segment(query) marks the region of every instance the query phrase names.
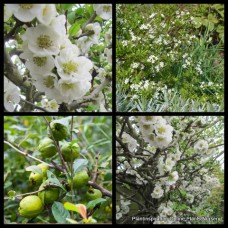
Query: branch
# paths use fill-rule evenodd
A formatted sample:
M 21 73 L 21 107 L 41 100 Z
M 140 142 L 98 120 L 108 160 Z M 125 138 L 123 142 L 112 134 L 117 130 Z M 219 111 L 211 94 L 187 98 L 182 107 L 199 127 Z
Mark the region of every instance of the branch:
M 12 82 L 17 86 L 19 86 L 22 90 L 27 91 L 32 86 L 30 82 L 26 81 L 24 81 L 22 76 L 18 70 L 15 64 L 14 65 L 6 49 L 5 44 L 4 46 L 4 75 Z
M 31 102 L 28 101 L 21 98 L 22 101 L 31 105 L 36 108 L 45 112 L 50 112 L 46 110 L 46 109 L 36 105 Z
M 56 147 L 61 161 L 64 168 L 67 172 L 69 175 L 69 172 L 65 163 L 64 159 L 63 159 L 61 151 L 58 143 L 55 139 L 53 133 L 49 122 L 44 115 L 44 118 L 50 130 L 50 134 Z
M 98 184 L 91 181 L 88 181 L 88 184 L 94 188 L 100 190 L 102 193 L 102 195 L 112 197 L 112 192 L 109 191 L 104 188 Z
M 4 40 L 6 42 L 11 39 L 14 39 L 15 34 L 18 27 L 23 25 L 25 23 L 18 20 L 15 18 L 16 22 L 15 25 L 8 34 L 5 35 Z
M 46 184 L 42 190 L 38 190 L 33 192 L 26 193 L 14 196 L 16 197 L 14 198 L 22 198 L 24 196 L 30 195 L 34 195 L 45 190 L 49 188 L 60 188 L 58 185 L 54 184 L 48 184 L 47 186 Z M 4 199 L 8 199 L 12 197 L 4 197 Z
M 99 175 L 98 170 L 98 165 L 99 153 L 96 157 L 96 161 L 95 170 L 92 180 L 93 181 L 88 181 L 88 184 L 93 187 L 93 188 L 98 189 L 102 192 L 102 195 L 112 197 L 112 192 L 111 192 L 107 190 L 101 186 L 95 181 L 97 181 L 98 173 Z
M 9 142 L 4 140 L 4 143 L 8 145 L 16 151 L 21 154 L 25 156 L 26 157 L 28 157 L 41 163 L 45 163 L 47 165 L 52 168 L 54 168 L 54 166 L 47 163 L 37 158 L 36 158 L 33 156 L 20 150 L 14 146 Z
M 86 96 L 83 98 L 81 100 L 72 102 L 72 103 L 69 107 L 69 108 L 71 111 L 77 109 L 82 103 L 89 102 L 94 100 L 96 95 L 98 95 L 101 90 L 110 82 L 111 82 L 111 77 L 106 77 L 104 81 L 98 86 L 96 88 L 90 95 Z

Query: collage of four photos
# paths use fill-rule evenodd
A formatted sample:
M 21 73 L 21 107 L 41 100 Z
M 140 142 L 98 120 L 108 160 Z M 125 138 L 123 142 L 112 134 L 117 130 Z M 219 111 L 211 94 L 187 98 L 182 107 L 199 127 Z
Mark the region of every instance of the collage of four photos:
M 4 122 L 3 135 L 4 139 L 3 212 L 3 224 L 169 224 L 224 224 L 224 171 L 225 167 L 224 146 L 225 104 L 225 41 L 224 37 L 225 17 L 224 12 L 225 4 L 199 3 L 159 3 L 153 2 L 145 4 L 114 3 L 106 4 L 10 4 L 1 4 L 4 11 L 3 31 L 4 53 Z

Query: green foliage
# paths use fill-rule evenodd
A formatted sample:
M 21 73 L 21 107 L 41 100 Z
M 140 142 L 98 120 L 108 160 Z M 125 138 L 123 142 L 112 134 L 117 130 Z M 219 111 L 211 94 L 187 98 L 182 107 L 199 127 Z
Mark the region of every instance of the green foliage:
M 43 213 L 33 219 L 30 223 L 68 223 L 67 218 L 83 223 L 80 214 L 71 214 L 63 208 L 62 203 L 68 201 L 74 203 L 82 203 L 86 193 L 88 180 L 92 180 L 95 171 L 96 163 L 100 175 L 96 179 L 97 184 L 110 191 L 112 190 L 111 166 L 112 160 L 112 121 L 111 117 L 105 116 L 101 117 L 97 116 L 92 117 L 88 116 L 68 117 L 45 117 L 50 122 L 66 124 L 68 137 L 58 145 L 61 146 L 65 142 L 78 143 L 81 149 L 80 157 L 67 163 L 67 170 L 63 168 L 61 160 L 58 153 L 51 158 L 41 158 L 37 148 L 40 140 L 46 137 L 48 133 L 48 126 L 43 117 L 33 116 L 6 116 L 4 119 L 4 139 L 16 148 L 36 158 L 40 159 L 50 165 L 52 161 L 63 170 L 54 169 L 54 166 L 46 170 L 45 174 L 36 166 L 41 163 L 19 153 L 9 145 L 5 144 L 4 149 L 4 194 L 5 198 L 4 207 L 4 218 L 7 223 L 27 223 L 28 220 L 20 216 L 17 210 L 19 203 L 18 199 L 21 199 L 21 194 L 33 192 L 38 190 L 39 186 L 34 186 L 29 183 L 29 172 L 42 176 L 40 185 L 47 178 L 47 190 L 41 191 L 39 194 L 46 204 L 51 204 L 45 208 Z M 110 222 L 112 218 L 111 214 L 104 213 L 103 205 L 110 204 L 111 198 L 103 196 L 101 201 L 91 203 L 89 211 L 96 217 L 97 222 L 102 223 Z M 74 176 L 75 172 L 78 172 L 87 168 L 90 177 L 85 184 L 86 189 L 79 188 L 73 189 L 68 185 L 67 180 Z M 55 202 L 46 200 L 48 191 L 50 196 L 54 198 Z M 51 208 L 52 213 L 49 218 L 47 212 L 47 208 Z M 54 196 L 52 190 L 59 192 Z M 51 190 L 48 185 L 55 185 Z M 30 133 L 31 137 L 27 137 Z
M 185 102 L 189 100 L 190 107 L 186 109 L 180 110 L 183 106 L 179 104 L 179 108 L 175 111 L 203 111 L 207 111 L 211 110 L 218 111 L 217 108 L 207 107 L 212 105 L 217 106 L 223 111 L 224 93 L 224 63 L 222 41 L 215 42 L 212 38 L 214 31 L 212 27 L 212 22 L 217 26 L 220 22 L 219 16 L 209 14 L 203 23 L 207 25 L 207 29 L 202 30 L 202 27 L 196 27 L 197 15 L 201 15 L 205 17 L 204 13 L 198 5 L 160 4 L 123 5 L 117 5 L 117 22 L 116 29 L 117 39 L 116 43 L 117 47 L 116 51 L 117 59 L 116 69 L 117 79 L 117 105 L 118 111 L 128 111 L 132 110 L 139 111 L 168 111 L 178 108 L 172 104 L 165 105 L 165 97 L 167 93 L 170 99 L 169 90 L 174 90 L 173 97 L 177 97 Z M 203 6 L 214 10 L 214 5 L 204 4 Z M 156 107 L 158 102 L 160 108 Z M 131 103 L 132 99 L 135 104 Z M 133 11 L 135 16 L 132 16 Z

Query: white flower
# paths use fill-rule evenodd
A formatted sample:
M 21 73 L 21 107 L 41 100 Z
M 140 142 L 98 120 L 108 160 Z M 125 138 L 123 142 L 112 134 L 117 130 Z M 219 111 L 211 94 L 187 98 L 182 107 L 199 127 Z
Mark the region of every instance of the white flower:
M 39 25 L 35 27 L 31 27 L 27 29 L 23 38 L 24 40 L 28 42 L 28 49 L 32 52 L 38 56 L 43 56 L 56 55 L 59 53 L 60 49 L 60 43 L 61 37 L 55 31 L 52 27 L 43 25 L 39 24 L 41 25 Z
M 101 17 L 102 19 L 107 20 L 111 18 L 112 16 L 112 4 L 93 4 L 93 7 L 97 15 Z
M 33 82 L 37 89 L 42 92 L 45 92 L 46 95 L 50 94 L 49 93 L 49 91 L 52 95 L 53 91 L 57 85 L 58 80 L 57 75 L 54 74 L 49 72 L 41 75 L 39 74 L 35 74 L 35 72 L 32 76 L 34 80 L 34 82 Z
M 155 145 L 159 148 L 163 148 L 168 146 L 172 141 L 172 136 L 165 136 L 159 135 L 155 137 Z M 154 143 L 151 144 L 154 145 Z
M 165 124 L 160 122 L 158 123 L 154 126 L 156 135 L 160 136 L 171 137 L 172 137 L 172 135 L 173 127 L 167 124 Z
M 208 145 L 207 141 L 203 140 L 200 140 L 196 142 L 194 146 L 195 151 L 197 152 L 206 153 L 208 149 L 209 145 Z
M 41 102 L 42 107 L 46 109 L 47 111 L 52 112 L 58 112 L 59 105 L 58 104 L 55 99 L 48 101 L 47 99 L 43 99 Z
M 160 185 L 156 185 L 154 189 L 152 195 L 151 193 L 152 198 L 161 198 L 163 195 L 164 191 L 161 187 Z
M 51 72 L 51 71 L 54 67 L 54 58 L 51 56 L 40 57 L 36 56 L 32 53 L 31 52 L 29 53 L 24 53 L 19 56 L 28 60 L 25 63 L 26 68 L 30 71 L 32 77 L 33 74 L 40 74 L 40 75 Z
M 97 38 L 96 37 L 97 41 L 96 44 L 98 41 L 98 36 L 100 35 L 101 29 L 100 23 L 96 22 L 95 23 L 91 23 L 86 25 L 85 30 L 86 31 L 91 31 L 95 34 Z
M 124 83 L 127 84 L 129 83 L 129 78 L 125 79 Z
M 118 220 L 122 217 L 122 213 L 118 212 L 117 214 L 116 212 L 116 220 Z
M 57 13 L 55 6 L 55 4 L 45 4 L 42 10 L 42 13 L 40 14 L 38 14 L 37 18 L 41 23 L 45 25 L 49 25 L 51 23 L 52 19 L 54 19 L 56 17 Z
M 76 100 L 82 97 L 88 92 L 91 87 L 91 83 L 88 81 L 82 81 L 72 78 L 68 79 L 60 79 L 58 82 L 58 89 L 60 92 L 64 102 L 70 103 L 74 100 Z
M 91 80 L 92 78 L 91 74 L 88 72 L 92 69 L 93 65 L 91 61 L 87 58 L 83 56 L 78 57 L 79 51 L 77 47 L 78 46 L 73 45 L 70 47 L 64 48 L 64 49 L 60 51 L 60 55 L 55 58 L 55 65 L 57 68 L 58 73 L 61 78 L 66 79 L 74 78 L 78 80 Z
M 23 22 L 29 22 L 33 20 L 37 16 L 42 14 L 42 12 L 44 4 L 6 4 L 8 8 L 12 11 L 15 17 L 19 20 Z
M 176 163 L 177 162 L 173 161 L 170 157 L 168 157 L 165 162 L 165 167 L 167 171 L 171 171 L 173 167 Z
M 16 86 L 5 77 L 4 78 L 4 106 L 7 111 L 12 112 L 14 111 L 15 107 L 15 105 L 19 103 L 20 101 L 20 91 L 17 86 Z
M 62 14 L 54 18 L 51 22 L 50 26 L 58 33 L 60 34 L 58 35 L 62 35 L 64 34 L 65 36 L 66 32 L 66 28 L 65 26 L 66 22 L 66 18 L 65 15 Z
M 151 20 L 156 14 L 156 13 L 152 13 L 149 17 Z

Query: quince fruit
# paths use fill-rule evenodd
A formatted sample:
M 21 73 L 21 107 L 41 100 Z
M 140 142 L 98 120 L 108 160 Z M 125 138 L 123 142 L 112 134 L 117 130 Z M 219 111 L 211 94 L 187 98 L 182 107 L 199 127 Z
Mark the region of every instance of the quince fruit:
M 102 198 L 102 194 L 100 190 L 96 189 L 90 189 L 86 192 L 86 196 L 85 197 L 87 201 L 91 201 L 99 198 Z
M 38 147 L 38 151 L 40 152 L 42 157 L 45 158 L 49 158 L 55 155 L 57 151 L 56 147 L 52 139 L 51 139 L 47 137 L 42 140 L 41 141 Z
M 66 139 L 66 138 L 68 135 L 68 128 L 64 125 L 63 124 L 52 121 L 50 124 L 51 129 L 55 140 L 58 141 L 62 141 L 60 140 Z M 49 134 L 52 135 L 50 132 L 50 128 L 49 130 Z
M 80 171 L 75 173 L 74 177 L 73 178 L 73 188 L 75 189 L 80 188 L 86 186 L 89 180 L 89 178 L 88 174 L 86 170 L 82 170 Z M 71 185 L 71 181 L 69 181 L 70 186 Z
M 64 160 L 68 162 L 73 161 L 77 158 L 79 157 L 80 153 L 80 148 L 78 144 L 76 142 L 72 144 L 71 142 L 66 142 L 68 143 L 63 144 L 62 148 L 61 146 L 62 155 L 64 159 Z
M 43 211 L 44 207 L 44 206 L 41 200 L 38 196 L 34 195 L 30 195 L 23 198 L 20 202 L 18 210 L 20 215 L 23 217 L 27 218 L 31 218 L 35 217 L 41 213 Z
M 38 193 L 38 195 L 41 200 L 44 204 L 52 204 L 59 196 L 59 188 L 47 188 L 47 189 Z M 39 190 L 45 189 L 44 188 L 44 186 L 48 185 L 48 182 L 44 181 L 46 182 L 43 182 L 39 188 Z
M 43 182 L 43 178 L 47 177 L 47 173 L 48 165 L 47 165 L 43 163 L 42 163 L 38 165 L 37 166 L 41 168 L 42 172 L 42 174 L 38 174 L 38 173 L 31 172 L 29 179 L 29 181 L 31 184 L 36 186 L 41 184 Z

